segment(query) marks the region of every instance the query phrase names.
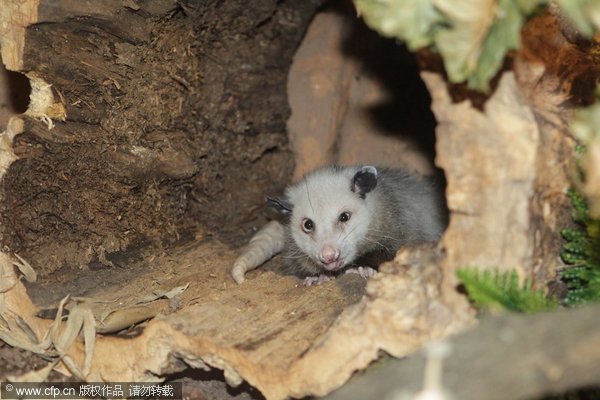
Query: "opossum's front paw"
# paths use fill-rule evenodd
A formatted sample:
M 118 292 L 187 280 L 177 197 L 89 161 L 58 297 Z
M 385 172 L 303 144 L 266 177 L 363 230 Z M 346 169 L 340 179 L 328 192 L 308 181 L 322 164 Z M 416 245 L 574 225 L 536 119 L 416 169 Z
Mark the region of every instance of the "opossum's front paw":
M 329 275 L 322 274 L 318 276 L 305 277 L 304 281 L 304 285 L 306 286 L 319 285 L 323 283 L 331 280 L 335 278 L 334 277 Z
M 346 274 L 351 273 L 355 273 L 364 278 L 367 279 L 374 276 L 377 272 L 376 270 L 370 267 L 364 267 L 360 266 L 355 268 L 350 268 L 346 270 L 345 271 Z

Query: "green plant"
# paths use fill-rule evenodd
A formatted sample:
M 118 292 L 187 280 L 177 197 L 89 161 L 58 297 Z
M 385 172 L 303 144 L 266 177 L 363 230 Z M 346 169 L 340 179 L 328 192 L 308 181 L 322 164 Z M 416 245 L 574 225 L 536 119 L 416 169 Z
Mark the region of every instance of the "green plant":
M 558 305 L 556 299 L 547 297 L 543 290 L 536 290 L 532 288 L 531 281 L 527 280 L 522 284 L 519 283 L 519 277 L 516 271 L 505 272 L 484 270 L 482 271 L 475 268 L 462 268 L 457 271 L 458 277 L 464 285 L 470 298 L 478 308 L 485 310 L 490 309 L 497 309 L 521 312 L 526 313 L 531 313 L 555 309 Z
M 571 189 L 567 192 L 573 206 L 572 218 L 576 227 L 562 229 L 561 234 L 565 241 L 561 253 L 561 257 L 565 263 L 571 265 L 560 272 L 560 278 L 567 284 L 568 292 L 563 302 L 570 307 L 600 300 L 600 221 L 590 218 L 588 206 L 584 197 L 576 189 Z

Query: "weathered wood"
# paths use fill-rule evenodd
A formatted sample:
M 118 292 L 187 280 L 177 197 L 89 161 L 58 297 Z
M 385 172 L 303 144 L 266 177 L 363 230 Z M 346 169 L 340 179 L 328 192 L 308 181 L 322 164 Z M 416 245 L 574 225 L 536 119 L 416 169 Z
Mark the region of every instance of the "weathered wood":
M 568 122 L 572 111 L 564 105 L 569 101 L 581 101 L 583 93 L 577 93 L 575 82 L 591 73 L 592 65 L 587 62 L 587 67 L 574 60 L 587 58 L 565 40 L 553 15 L 545 14 L 530 21 L 523 29 L 524 46 L 514 62 L 514 73 L 502 73 L 495 89 L 481 109 L 472 106 L 468 100 L 454 102 L 446 84 L 439 75 L 424 72 L 423 77 L 432 95 L 432 108 L 439 124 L 436 130 L 437 164 L 444 169 L 447 180 L 447 200 L 451 215 L 449 227 L 443 240 L 447 253 L 445 268 L 449 271 L 468 266 L 491 269 L 518 270 L 522 279 L 529 278 L 542 287 L 555 277 L 561 240 L 559 230 L 570 223 L 569 202 L 566 193 L 574 167 L 574 140 L 569 131 Z
M 27 27 L 37 21 L 37 14 L 38 0 L 6 0 L 0 8 L 0 48 L 2 57 L 2 61 L 8 70 L 17 71 L 21 70 L 23 66 L 23 54 L 25 43 L 25 31 Z
M 507 74 L 502 77 L 497 89 L 486 103 L 484 113 L 472 107 L 468 101 L 453 104 L 447 92 L 446 85 L 439 75 L 422 74 L 432 94 L 434 112 L 438 121 L 437 134 L 438 163 L 446 172 L 448 184 L 446 195 L 451 215 L 449 227 L 443 239 L 447 252 L 446 264 L 450 270 L 467 266 L 483 268 L 518 268 L 521 276 L 529 276 L 531 265 L 530 255 L 532 247 L 528 231 L 532 222 L 529 213 L 529 200 L 536 174 L 534 166 L 540 133 L 532 111 L 522 99 L 512 74 Z
M 597 367 L 600 363 L 600 323 L 597 316 L 600 311 L 599 305 L 586 308 L 531 315 L 506 314 L 485 318 L 477 328 L 447 341 L 450 351 L 442 363 L 442 380 L 439 384 L 446 394 L 455 399 L 478 400 L 530 399 L 553 394 L 560 394 L 572 389 L 599 386 L 600 380 Z M 393 360 L 356 379 L 327 398 L 332 400 L 386 399 L 394 393 L 403 394 L 410 398 L 423 388 L 427 350 L 403 360 Z
M 300 361 L 308 353 L 319 352 L 318 340 L 330 327 L 346 307 L 361 300 L 366 281 L 353 273 L 319 287 L 303 287 L 301 279 L 290 276 L 282 276 L 275 272 L 250 271 L 243 285 L 238 285 L 229 277 L 229 269 L 236 255 L 220 242 L 207 241 L 181 247 L 149 262 L 131 263 L 119 269 L 103 268 L 78 274 L 77 280 L 60 285 L 43 282 L 28 285 L 28 291 L 39 308 L 55 305 L 67 294 L 82 298 L 86 307 L 94 311 L 99 323 L 113 310 L 126 310 L 154 291 L 189 284 L 188 288 L 173 301 L 163 300 L 149 304 L 162 308 L 162 315 L 143 326 L 143 333 L 135 337 L 97 337 L 92 368 L 86 379 L 93 381 L 104 380 L 111 381 L 126 380 L 139 381 L 154 380 L 189 367 L 204 368 L 210 366 L 224 370 L 229 382 L 236 386 L 243 379 L 260 389 L 268 398 L 281 399 L 301 390 L 308 393 L 338 382 L 313 380 L 315 364 Z M 20 313 L 40 338 L 50 322 L 35 317 L 36 307 L 31 304 L 22 284 L 18 283 L 15 287 L 0 294 L 0 300 L 9 299 L 5 308 L 0 307 L 0 313 Z M 353 370 L 335 358 L 322 357 L 319 369 L 337 373 L 341 367 L 348 376 Z M 83 345 L 77 344 L 69 351 L 76 361 L 83 360 Z M 12 266 L 7 265 L 3 272 L 16 282 Z M 271 262 L 271 268 L 277 269 L 281 259 Z M 320 346 L 337 346 L 334 342 L 320 342 Z M 19 298 L 27 307 L 13 305 Z M 184 361 L 175 364 L 174 359 Z
M 243 285 L 236 285 L 228 274 L 236 254 L 214 240 L 182 247 L 150 262 L 131 263 L 118 271 L 108 268 L 80 273 L 76 281 L 54 286 L 51 292 L 45 282 L 27 285 L 30 295 L 41 306 L 55 304 L 67 293 L 83 298 L 87 308 L 93 309 L 100 326 L 104 317 L 112 310 L 132 307 L 149 292 L 189 284 L 185 292 L 166 307 L 162 302 L 162 315 L 144 325 L 141 335 L 126 338 L 103 336 L 96 339 L 91 370 L 85 379 L 111 381 L 122 380 L 139 381 L 154 380 L 189 367 L 222 369 L 229 383 L 236 386 L 244 380 L 261 391 L 267 399 L 323 395 L 342 385 L 358 369 L 366 368 L 383 351 L 398 356 L 404 356 L 418 350 L 423 344 L 456 333 L 474 323 L 473 315 L 463 296 L 445 296 L 442 291 L 442 272 L 437 264 L 436 252 L 427 247 L 402 252 L 393 263 L 384 265 L 380 274 L 367 282 L 355 274 L 348 274 L 320 286 L 304 287 L 298 278 L 278 275 L 279 258 L 270 263 L 269 271 L 252 270 Z M 80 342 L 68 350 L 71 357 L 81 363 L 86 352 Z M 42 332 L 49 322 L 33 318 L 27 322 Z M 22 287 L 18 286 L 9 296 L 24 295 Z M 105 282 L 100 288 L 97 284 L 98 278 Z
M 37 22 L 62 22 L 68 19 L 77 17 L 82 18 L 106 19 L 107 20 L 118 18 L 120 13 L 127 13 L 127 10 L 136 11 L 147 8 L 147 3 L 160 3 L 163 7 L 163 16 L 170 10 L 175 10 L 177 5 L 175 0 L 157 1 L 144 1 L 139 3 L 133 0 L 105 0 L 101 2 L 97 2 L 92 0 L 63 0 L 59 1 L 39 1 Z

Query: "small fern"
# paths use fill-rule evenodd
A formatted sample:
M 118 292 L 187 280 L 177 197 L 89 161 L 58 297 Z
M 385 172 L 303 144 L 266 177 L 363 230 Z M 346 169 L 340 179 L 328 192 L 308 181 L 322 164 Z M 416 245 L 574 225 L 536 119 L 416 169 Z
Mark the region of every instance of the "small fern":
M 468 293 L 469 297 L 475 304 L 479 308 L 484 310 L 489 309 L 499 309 L 527 313 L 531 313 L 555 309 L 558 305 L 557 301 L 552 298 L 548 298 L 544 292 L 540 290 L 535 290 L 532 288 L 531 281 L 527 280 L 523 285 L 519 285 L 519 277 L 516 271 L 504 272 L 486 270 L 482 271 L 474 268 L 462 268 L 457 271 L 458 277 L 464 285 Z
M 561 280 L 566 283 L 568 291 L 563 303 L 569 306 L 576 306 L 600 300 L 600 221 L 590 218 L 588 206 L 584 197 L 577 190 L 571 189 L 567 192 L 573 206 L 572 218 L 576 225 L 574 228 L 561 229 L 561 236 L 566 240 L 560 254 L 563 261 L 571 266 L 560 271 Z

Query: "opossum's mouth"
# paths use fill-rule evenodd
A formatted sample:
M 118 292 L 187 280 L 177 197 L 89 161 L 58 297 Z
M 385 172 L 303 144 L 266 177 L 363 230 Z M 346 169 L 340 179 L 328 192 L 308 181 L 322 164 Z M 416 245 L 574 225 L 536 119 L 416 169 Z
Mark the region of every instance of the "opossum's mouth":
M 337 259 L 339 260 L 328 263 L 321 263 L 323 266 L 327 271 L 333 271 L 337 270 L 341 268 L 345 265 L 343 259 Z

